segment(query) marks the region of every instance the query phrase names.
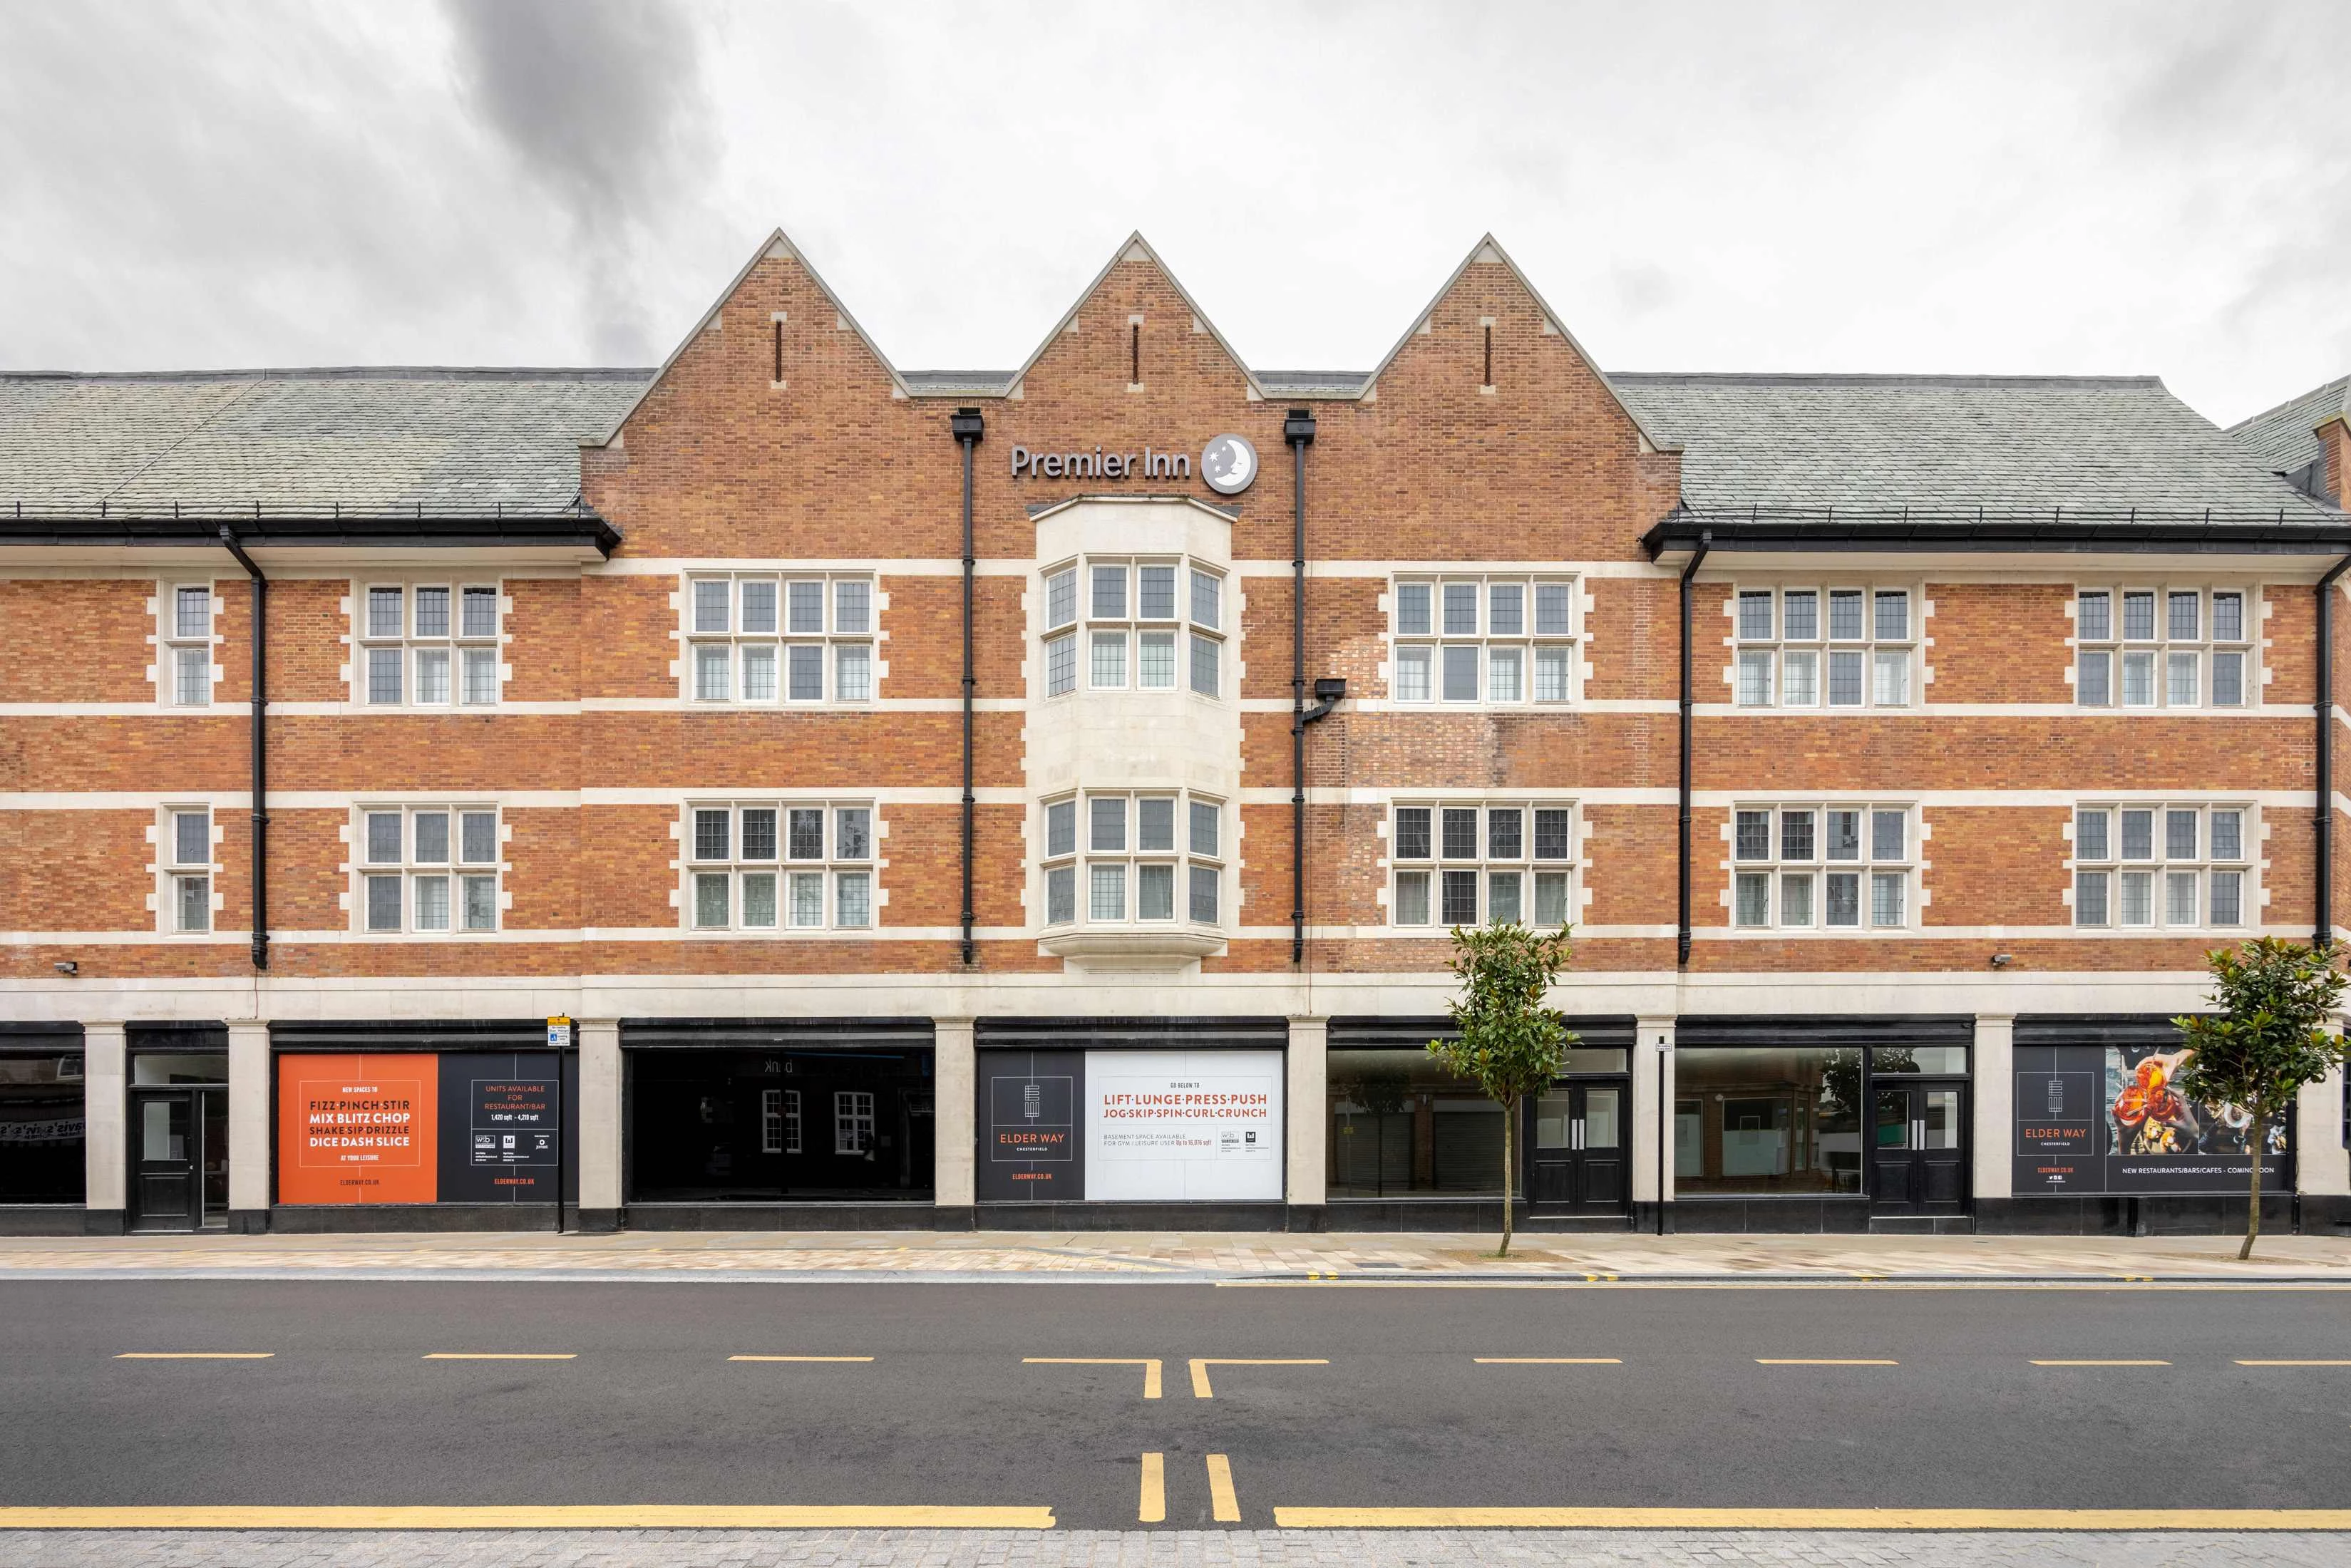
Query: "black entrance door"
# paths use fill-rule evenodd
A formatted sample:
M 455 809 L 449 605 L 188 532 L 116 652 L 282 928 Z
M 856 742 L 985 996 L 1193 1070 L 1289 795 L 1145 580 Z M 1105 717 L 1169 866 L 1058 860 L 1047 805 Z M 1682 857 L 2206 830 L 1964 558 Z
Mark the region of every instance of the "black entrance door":
M 1889 1084 L 1882 1081 L 1874 1086 L 1871 1133 L 1871 1194 L 1876 1211 L 1886 1214 L 1956 1215 L 1967 1211 L 1969 1186 L 1965 1085 L 1958 1082 Z
M 226 1092 L 221 1089 L 132 1090 L 131 1100 L 132 1155 L 131 1222 L 137 1228 L 152 1230 L 191 1230 L 225 1224 L 227 1207 L 227 1131 Z
M 1556 1214 L 1624 1213 L 1629 1193 L 1625 1121 L 1630 1085 L 1622 1081 L 1561 1083 L 1533 1100 L 1528 1119 L 1527 1194 L 1535 1212 Z

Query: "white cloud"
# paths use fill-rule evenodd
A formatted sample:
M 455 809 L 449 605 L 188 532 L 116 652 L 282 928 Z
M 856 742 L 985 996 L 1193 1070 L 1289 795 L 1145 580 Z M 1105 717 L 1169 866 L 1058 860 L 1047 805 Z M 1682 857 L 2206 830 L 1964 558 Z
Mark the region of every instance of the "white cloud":
M 788 226 L 900 364 L 959 368 L 1018 363 L 1129 229 L 1142 227 L 1247 357 L 1270 368 L 1360 368 L 1375 361 L 1480 233 L 1494 229 L 1604 363 L 1624 368 L 2156 371 L 2207 413 L 2234 418 L 2351 368 L 2351 305 L 2340 285 L 2351 194 L 2332 109 L 2351 47 L 2351 8 L 2338 5 L 1792 5 L 650 6 L 0 4 L 0 352 L 18 367 L 116 368 L 277 362 L 571 362 L 664 353 L 772 225 Z

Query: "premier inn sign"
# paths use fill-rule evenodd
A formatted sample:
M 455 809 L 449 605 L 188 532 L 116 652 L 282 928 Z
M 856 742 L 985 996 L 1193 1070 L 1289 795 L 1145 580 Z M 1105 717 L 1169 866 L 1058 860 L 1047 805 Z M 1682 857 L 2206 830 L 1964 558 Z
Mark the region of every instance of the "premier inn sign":
M 1187 480 L 1193 476 L 1193 460 L 1188 454 L 1156 451 L 1146 446 L 1140 454 L 1109 452 L 1102 447 L 1071 452 L 1038 452 L 1018 444 L 1011 447 L 1010 470 L 1011 478 L 1081 478 L 1103 480 Z M 1239 434 L 1224 434 L 1210 441 L 1200 455 L 1200 476 L 1211 489 L 1225 495 L 1238 494 L 1252 484 L 1259 465 L 1254 445 Z

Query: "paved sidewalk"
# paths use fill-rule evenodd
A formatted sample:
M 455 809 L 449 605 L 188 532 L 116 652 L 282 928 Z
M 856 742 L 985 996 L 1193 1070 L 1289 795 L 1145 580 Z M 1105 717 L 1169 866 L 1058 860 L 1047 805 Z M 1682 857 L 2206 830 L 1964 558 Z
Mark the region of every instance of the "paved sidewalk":
M 2351 1562 L 2351 1536 L 2296 1533 L 2147 1533 L 1717 1531 L 868 1531 L 790 1532 L 655 1531 L 361 1533 L 277 1532 L 0 1532 L 0 1561 L 15 1568 L 1417 1568 L 1480 1563 L 1632 1568 L 1822 1565 L 1825 1568 L 2339 1568 Z
M 296 1278 L 708 1280 L 781 1281 L 891 1278 L 916 1281 L 1576 1281 L 1641 1282 L 2351 1282 L 2351 1237 L 2265 1237 L 2250 1264 L 2236 1262 L 2237 1238 L 1782 1236 L 1639 1236 L 1622 1233 L 1521 1236 L 1506 1260 L 1494 1259 L 1492 1234 L 1034 1233 L 838 1232 L 707 1232 L 581 1236 L 533 1233 L 0 1239 L 0 1279 L 140 1278 Z

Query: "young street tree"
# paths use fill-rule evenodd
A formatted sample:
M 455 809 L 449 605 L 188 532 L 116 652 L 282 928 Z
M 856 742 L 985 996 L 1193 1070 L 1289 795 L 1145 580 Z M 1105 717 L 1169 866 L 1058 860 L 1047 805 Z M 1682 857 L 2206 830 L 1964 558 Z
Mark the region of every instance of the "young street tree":
M 1453 969 L 1461 985 L 1461 996 L 1447 1004 L 1459 1038 L 1428 1041 L 1427 1052 L 1449 1072 L 1472 1080 L 1503 1110 L 1502 1175 L 1502 1236 L 1497 1257 L 1506 1257 L 1512 1235 L 1513 1153 L 1518 1108 L 1525 1097 L 1549 1087 L 1561 1071 L 1566 1049 L 1578 1039 L 1566 1029 L 1563 1014 L 1544 1005 L 1548 990 L 1571 956 L 1569 927 L 1546 936 L 1513 923 L 1475 929 L 1455 927 Z
M 2314 947 L 2263 936 L 2233 952 L 2224 949 L 2208 953 L 2216 1016 L 2177 1018 L 2189 1050 L 2176 1077 L 2177 1091 L 2192 1101 L 2232 1105 L 2251 1114 L 2246 1136 L 2252 1158 L 2248 1228 L 2239 1258 L 2249 1259 L 2259 1233 L 2262 1156 L 2272 1120 L 2290 1107 L 2303 1086 L 2322 1081 L 2345 1059 L 2344 1041 L 2325 1029 L 2335 1018 L 2347 977 L 2334 967 L 2331 947 Z

